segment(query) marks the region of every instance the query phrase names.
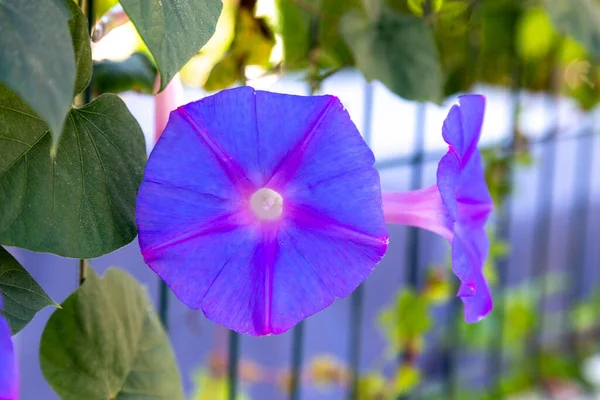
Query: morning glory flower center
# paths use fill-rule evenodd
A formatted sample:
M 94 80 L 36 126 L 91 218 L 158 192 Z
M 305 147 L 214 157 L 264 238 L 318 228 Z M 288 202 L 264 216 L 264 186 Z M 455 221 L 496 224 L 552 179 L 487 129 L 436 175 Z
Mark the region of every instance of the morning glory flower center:
M 251 195 L 250 206 L 255 215 L 262 220 L 274 220 L 280 218 L 283 208 L 283 197 L 277 192 L 268 188 L 261 188 Z

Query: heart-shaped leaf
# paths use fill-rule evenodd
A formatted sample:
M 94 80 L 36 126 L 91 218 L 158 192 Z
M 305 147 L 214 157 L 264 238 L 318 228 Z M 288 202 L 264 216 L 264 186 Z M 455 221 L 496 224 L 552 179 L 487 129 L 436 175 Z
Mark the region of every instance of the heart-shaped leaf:
M 31 276 L 10 253 L 0 246 L 0 294 L 4 300 L 4 304 L 1 313 L 9 322 L 13 334 L 17 333 L 31 321 L 37 312 L 48 306 L 58 306 L 45 292 Z
M 213 35 L 222 9 L 222 0 L 120 0 L 121 4 L 135 26 L 143 40 L 154 57 L 161 74 L 161 90 L 165 88 L 174 75 L 204 46 Z
M 172 349 L 167 336 L 153 308 L 144 288 L 124 271 L 110 268 L 101 280 L 91 268 L 84 284 L 62 304 L 62 309 L 53 313 L 42 335 L 40 347 L 40 360 L 42 372 L 54 390 L 65 400 L 96 399 L 165 399 L 174 400 L 183 399 L 181 380 Z
M 0 86 L 0 180 L 0 243 L 75 258 L 94 258 L 113 251 L 132 241 L 137 233 L 134 217 L 136 195 L 146 160 L 144 136 L 137 122 L 120 99 L 114 95 L 103 95 L 80 109 L 71 109 L 55 159 L 50 156 L 51 139 L 46 125 L 11 91 Z
M 65 0 L 48 0 L 42 5 L 33 1 L 0 1 L 0 82 L 18 94 L 48 125 L 56 144 L 61 133 L 66 116 L 72 104 L 76 69 L 74 53 L 68 24 L 71 14 Z
M 379 80 L 395 93 L 404 98 L 410 100 L 440 102 L 442 98 L 442 75 L 436 46 L 432 32 L 420 18 L 411 15 L 397 13 L 389 8 L 377 14 L 377 21 L 372 21 L 357 11 L 350 11 L 343 16 L 340 22 L 342 34 L 353 53 L 357 67 L 361 70 L 367 80 Z

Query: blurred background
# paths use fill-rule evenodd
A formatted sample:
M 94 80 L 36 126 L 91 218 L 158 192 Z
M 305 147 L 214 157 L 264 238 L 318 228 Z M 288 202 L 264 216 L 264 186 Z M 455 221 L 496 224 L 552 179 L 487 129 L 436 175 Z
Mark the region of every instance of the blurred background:
M 480 147 L 484 157 L 487 181 L 495 202 L 495 211 L 488 225 L 491 247 L 485 271 L 492 286 L 496 306 L 488 318 L 473 326 L 464 323 L 455 280 L 449 267 L 449 243 L 433 234 L 401 226 L 390 226 L 390 247 L 383 261 L 352 296 L 342 299 L 283 335 L 262 338 L 240 337 L 206 320 L 200 311 L 189 310 L 174 297 L 144 263 L 136 243 L 90 262 L 100 275 L 109 266 L 121 266 L 146 285 L 168 328 L 190 400 L 250 399 L 347 399 L 374 400 L 403 399 L 600 399 L 600 185 L 600 67 L 600 2 L 593 0 L 226 0 L 215 36 L 182 70 L 168 88 L 176 98 L 173 108 L 228 87 L 246 84 L 258 89 L 295 94 L 328 93 L 339 97 L 375 155 L 384 190 L 410 190 L 434 184 L 437 163 L 448 147 L 440 137 L 443 120 L 460 93 L 482 93 L 488 100 Z M 89 0 L 97 26 L 93 45 L 95 94 L 119 92 L 143 128 L 150 152 L 156 136 L 154 90 L 157 71 L 146 47 L 115 1 Z M 77 287 L 77 261 L 50 255 L 10 249 L 54 300 L 61 302 Z M 51 310 L 46 308 L 17 337 L 24 400 L 58 398 L 44 381 L 39 365 L 38 342 Z M 63 270 L 72 280 L 56 281 L 54 269 Z

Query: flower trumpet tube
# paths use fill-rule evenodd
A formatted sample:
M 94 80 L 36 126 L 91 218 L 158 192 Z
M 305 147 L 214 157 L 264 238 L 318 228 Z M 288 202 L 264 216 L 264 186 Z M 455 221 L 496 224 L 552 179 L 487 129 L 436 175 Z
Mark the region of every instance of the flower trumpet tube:
M 485 109 L 485 97 L 478 95 L 468 95 L 459 97 L 459 104 L 452 107 L 443 125 L 442 134 L 444 139 L 449 146 L 449 150 L 439 163 L 437 171 L 437 184 L 423 189 L 402 193 L 383 193 L 384 213 L 386 222 L 413 226 L 429 230 L 449 240 L 452 245 L 452 269 L 461 282 L 458 294 L 464 304 L 465 321 L 470 322 L 477 322 L 486 316 L 491 310 L 493 305 L 490 291 L 483 274 L 483 268 L 489 246 L 484 227 L 488 217 L 492 210 L 492 200 L 484 179 L 481 156 L 477 148 Z

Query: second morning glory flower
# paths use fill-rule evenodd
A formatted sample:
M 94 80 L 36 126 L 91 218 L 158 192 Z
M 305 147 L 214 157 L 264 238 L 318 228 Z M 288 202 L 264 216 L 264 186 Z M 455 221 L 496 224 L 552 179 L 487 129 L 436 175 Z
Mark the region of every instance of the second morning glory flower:
M 18 400 L 18 380 L 16 360 L 11 335 L 11 330 L 7 321 L 0 314 L 0 400 Z M 2 296 L 0 296 L 0 309 L 2 309 Z
M 410 225 L 430 230 L 444 237 L 452 243 L 452 269 L 461 282 L 458 294 L 465 306 L 465 321 L 470 322 L 477 322 L 486 316 L 492 309 L 492 298 L 483 273 L 483 268 L 489 245 L 484 227 L 492 208 L 492 200 L 484 179 L 481 156 L 477 148 L 485 109 L 485 97 L 478 95 L 468 95 L 459 97 L 459 104 L 452 107 L 443 125 L 442 134 L 450 149 L 439 163 L 437 171 L 437 184 L 424 189 L 403 193 L 383 193 L 385 217 L 388 222 Z
M 379 176 L 373 167 L 374 157 L 338 99 L 332 96 L 298 96 L 278 94 L 242 87 L 227 90 L 181 107 L 172 112 L 166 128 L 150 156 L 138 195 L 136 212 L 141 250 L 145 261 L 187 306 L 201 309 L 208 318 L 238 332 L 253 335 L 279 334 L 331 304 L 336 298 L 348 296 L 369 274 L 387 251 L 388 236 L 383 215 Z

